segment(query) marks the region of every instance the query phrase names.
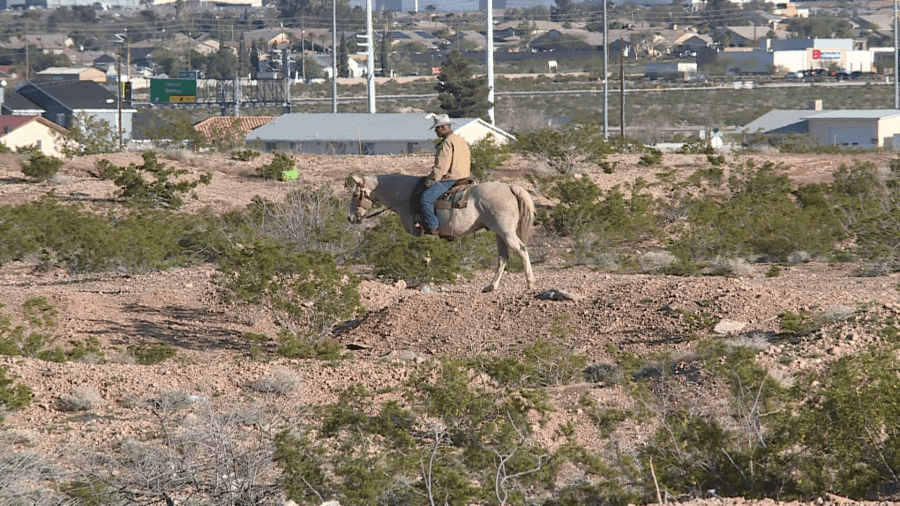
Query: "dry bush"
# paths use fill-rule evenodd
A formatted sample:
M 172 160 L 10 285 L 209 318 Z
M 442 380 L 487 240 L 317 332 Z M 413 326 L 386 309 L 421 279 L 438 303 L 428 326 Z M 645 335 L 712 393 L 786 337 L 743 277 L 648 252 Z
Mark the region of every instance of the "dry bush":
M 113 456 L 98 453 L 93 456 L 93 462 L 97 469 L 103 469 L 112 487 L 130 497 L 167 497 L 176 502 L 190 497 L 191 503 L 243 505 L 273 503 L 278 491 L 277 482 L 279 475 L 272 459 L 275 433 L 287 425 L 281 413 L 262 405 L 222 412 L 216 410 L 207 402 L 202 402 L 188 413 L 171 411 L 159 417 L 160 429 L 165 438 L 145 441 L 125 440 Z
M 811 256 L 808 252 L 802 251 L 797 251 L 789 254 L 787 258 L 787 262 L 795 264 L 798 263 L 807 263 L 811 261 Z
M 716 257 L 709 264 L 706 270 L 712 273 L 737 276 L 742 277 L 754 277 L 757 273 L 755 267 L 742 258 L 729 258 Z
M 303 383 L 298 374 L 293 371 L 284 369 L 277 369 L 267 376 L 259 379 L 249 384 L 249 388 L 260 393 L 273 393 L 281 395 L 285 395 L 289 394 L 298 388 Z
M 104 401 L 97 391 L 90 387 L 76 387 L 71 393 L 61 395 L 58 400 L 58 408 L 63 411 L 79 411 L 90 410 L 95 408 Z
M 644 254 L 640 257 L 639 263 L 643 272 L 653 272 L 671 265 L 677 261 L 677 257 L 666 251 L 652 251 Z

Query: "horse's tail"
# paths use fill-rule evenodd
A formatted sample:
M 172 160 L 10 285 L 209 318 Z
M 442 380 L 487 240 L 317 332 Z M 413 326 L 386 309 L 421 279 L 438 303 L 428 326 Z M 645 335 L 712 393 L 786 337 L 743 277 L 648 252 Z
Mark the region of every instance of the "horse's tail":
M 515 196 L 518 202 L 519 212 L 519 218 L 517 226 L 517 234 L 519 238 L 523 243 L 527 243 L 530 235 L 534 220 L 535 208 L 532 198 L 526 189 L 517 185 L 510 185 L 510 189 Z

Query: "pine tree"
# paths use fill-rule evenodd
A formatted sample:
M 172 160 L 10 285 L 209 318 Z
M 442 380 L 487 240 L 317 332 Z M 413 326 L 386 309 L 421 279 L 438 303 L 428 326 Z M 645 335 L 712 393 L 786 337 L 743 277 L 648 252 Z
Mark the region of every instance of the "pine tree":
M 455 118 L 464 117 L 477 117 L 486 118 L 491 105 L 487 99 L 489 90 L 487 84 L 486 77 L 473 77 L 467 61 L 458 51 L 452 51 L 441 64 L 441 73 L 438 77 L 439 83 L 435 86 L 442 109 L 451 117 Z
M 348 48 L 347 46 L 346 37 L 344 33 L 342 33 L 341 37 L 339 59 L 339 67 L 338 76 L 344 78 L 350 77 Z

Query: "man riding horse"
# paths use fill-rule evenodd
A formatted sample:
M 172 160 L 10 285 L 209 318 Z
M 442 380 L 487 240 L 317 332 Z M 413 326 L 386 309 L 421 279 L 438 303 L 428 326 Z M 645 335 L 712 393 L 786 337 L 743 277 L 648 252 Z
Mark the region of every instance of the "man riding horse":
M 434 204 L 437 199 L 454 185 L 458 180 L 470 177 L 470 163 L 471 157 L 468 145 L 462 138 L 453 133 L 450 125 L 454 123 L 447 114 L 434 116 L 434 123 L 432 127 L 440 140 L 436 146 L 434 166 L 426 182 L 427 188 L 421 195 L 421 206 L 423 217 L 423 234 L 434 236 L 438 235 L 439 222 L 435 213 Z

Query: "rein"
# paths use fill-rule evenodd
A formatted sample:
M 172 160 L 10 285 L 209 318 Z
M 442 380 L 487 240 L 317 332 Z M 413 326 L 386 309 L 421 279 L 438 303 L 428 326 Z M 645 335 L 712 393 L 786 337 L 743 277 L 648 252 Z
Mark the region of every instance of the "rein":
M 364 199 L 369 200 L 373 205 L 377 202 L 371 198 L 369 189 L 363 184 L 362 185 L 358 184 L 357 187 L 358 194 L 357 203 L 357 207 L 362 207 L 362 203 Z M 376 211 L 369 211 L 359 219 L 363 220 L 377 216 L 389 210 L 393 210 L 393 206 L 389 206 L 386 204 L 379 202 L 378 203 L 383 205 L 384 207 Z

